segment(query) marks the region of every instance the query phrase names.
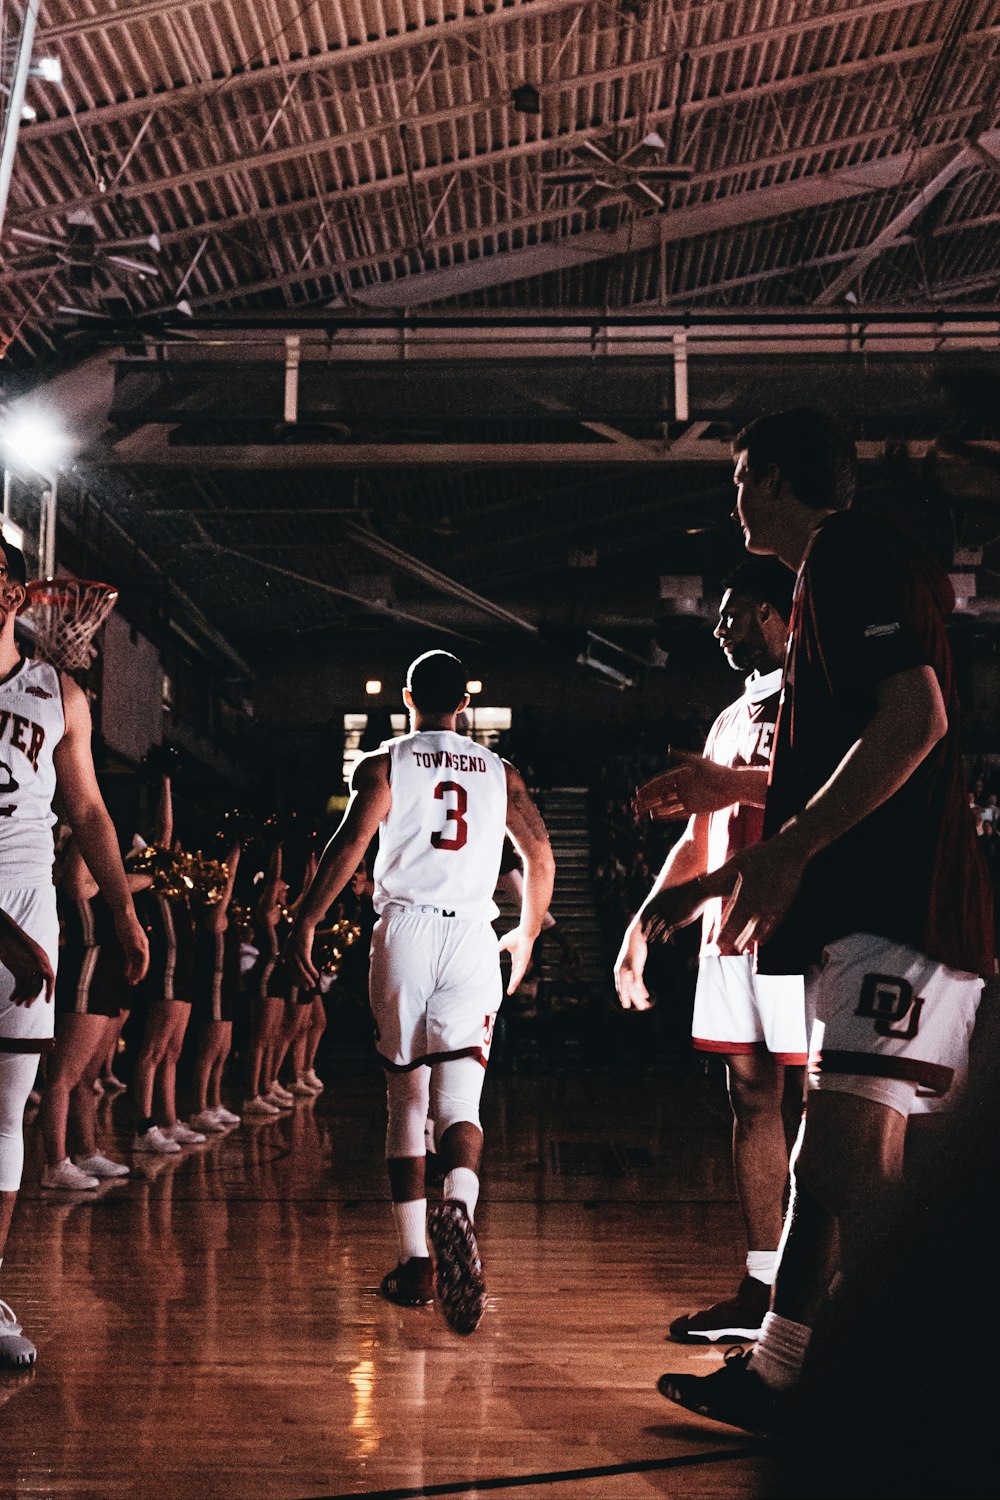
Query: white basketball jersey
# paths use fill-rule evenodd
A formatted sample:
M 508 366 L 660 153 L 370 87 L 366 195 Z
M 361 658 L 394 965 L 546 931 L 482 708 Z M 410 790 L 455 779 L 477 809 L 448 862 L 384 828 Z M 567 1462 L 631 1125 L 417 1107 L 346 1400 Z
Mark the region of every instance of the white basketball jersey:
M 499 911 L 492 899 L 498 876 L 507 816 L 506 772 L 500 756 L 451 731 L 419 731 L 385 743 L 390 757 L 391 810 L 380 826 L 379 849 L 374 868 L 374 906 L 379 913 L 389 902 L 409 906 L 433 905 L 460 918 L 492 921 Z
M 39 660 L 27 658 L 8 679 L 0 684 L 0 888 L 11 889 L 52 884 L 54 855 L 52 829 L 56 820 L 52 805 L 57 783 L 52 753 L 66 731 L 61 684 L 57 668 Z

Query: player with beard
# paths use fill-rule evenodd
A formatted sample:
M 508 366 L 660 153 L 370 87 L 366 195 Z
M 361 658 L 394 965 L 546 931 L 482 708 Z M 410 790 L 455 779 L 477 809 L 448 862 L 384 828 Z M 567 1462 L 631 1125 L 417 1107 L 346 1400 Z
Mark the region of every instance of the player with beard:
M 719 942 L 723 905 L 718 898 L 705 909 L 693 1021 L 693 1048 L 725 1058 L 733 1116 L 733 1165 L 747 1243 L 746 1273 L 735 1295 L 701 1311 L 679 1317 L 670 1324 L 670 1337 L 681 1342 L 729 1342 L 756 1337 L 768 1308 L 778 1259 L 790 1149 L 801 1121 L 806 1043 L 804 997 L 801 976 L 755 976 L 751 957 Z M 646 902 L 627 929 L 614 969 L 616 986 L 623 1008 L 646 1009 L 653 1003 L 643 978 L 648 948 L 642 928 L 644 907 L 662 890 L 717 869 L 761 838 L 767 775 L 778 709 L 794 577 L 776 558 L 753 558 L 742 564 L 726 581 L 714 634 L 733 669 L 747 674 L 744 694 L 721 713 L 710 731 L 703 754 L 717 765 L 740 772 L 755 767 L 756 777 L 739 776 L 733 784 L 739 798 L 719 811 L 691 815 L 683 834 L 670 851 Z M 639 789 L 636 810 L 657 817 L 671 814 L 676 768 Z M 681 767 L 700 757 L 674 754 Z
M 116 833 L 100 792 L 93 766 L 89 702 L 77 682 L 48 663 L 22 657 L 15 636 L 15 617 L 27 600 L 25 560 L 20 550 L 5 541 L 0 546 L 0 904 L 5 922 L 40 949 L 50 974 L 57 968 L 58 924 L 53 873 L 53 800 L 57 794 L 87 866 L 109 906 L 128 981 L 139 982 L 148 962 L 147 938 L 137 919 L 121 859 Z M 21 983 L 8 962 L 0 971 L 0 1258 L 4 1253 L 23 1167 L 23 1114 L 42 1053 L 52 1051 L 54 1019 L 50 984 L 43 965 L 34 985 Z M 21 1369 L 34 1363 L 37 1354 L 8 1305 L 0 1301 L 0 1369 Z

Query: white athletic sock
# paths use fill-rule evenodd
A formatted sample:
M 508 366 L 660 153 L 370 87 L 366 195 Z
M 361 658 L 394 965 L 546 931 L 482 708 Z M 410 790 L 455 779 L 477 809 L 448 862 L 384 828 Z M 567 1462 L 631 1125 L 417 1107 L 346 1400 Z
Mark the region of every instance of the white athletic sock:
M 400 1248 L 400 1261 L 404 1262 L 413 1258 L 426 1258 L 428 1254 L 426 1235 L 426 1199 L 393 1203 L 392 1207 Z
M 805 1325 L 769 1312 L 764 1317 L 759 1339 L 753 1349 L 749 1365 L 768 1387 L 777 1391 L 788 1391 L 797 1385 L 813 1330 Z
M 470 1219 L 474 1219 L 479 1193 L 479 1179 L 476 1173 L 467 1168 L 458 1167 L 453 1169 L 446 1175 L 443 1186 L 443 1195 L 445 1199 L 456 1199 L 465 1204 Z
M 747 1273 L 753 1278 L 768 1286 L 774 1286 L 780 1252 L 776 1249 L 772 1251 L 752 1250 L 748 1251 L 746 1262 Z

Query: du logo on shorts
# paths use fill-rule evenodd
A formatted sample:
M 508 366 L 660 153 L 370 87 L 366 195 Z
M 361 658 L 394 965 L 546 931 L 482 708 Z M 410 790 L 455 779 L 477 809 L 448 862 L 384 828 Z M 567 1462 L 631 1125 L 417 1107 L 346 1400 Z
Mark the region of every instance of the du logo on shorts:
M 873 1020 L 876 1033 L 881 1036 L 904 1041 L 913 1039 L 917 1035 L 924 999 L 914 996 L 912 987 L 906 980 L 897 977 L 870 973 L 865 976 L 862 986 L 860 1002 L 854 1014 Z

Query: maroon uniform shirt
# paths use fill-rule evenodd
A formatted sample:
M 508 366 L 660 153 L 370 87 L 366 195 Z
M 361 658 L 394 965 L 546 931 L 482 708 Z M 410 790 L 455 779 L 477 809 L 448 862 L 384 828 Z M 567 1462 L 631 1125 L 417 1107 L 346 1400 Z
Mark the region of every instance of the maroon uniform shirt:
M 993 973 L 992 896 L 966 797 L 960 752 L 959 707 L 945 622 L 955 603 L 949 580 L 934 560 L 899 530 L 880 520 L 848 511 L 825 517 L 814 536 L 797 579 L 782 699 L 765 812 L 764 837 L 777 832 L 826 782 L 875 713 L 877 685 L 895 674 L 926 664 L 935 669 L 948 715 L 949 730 L 897 793 L 808 863 L 799 892 L 786 918 L 758 954 L 761 971 L 797 973 L 820 960 L 825 943 L 862 931 L 905 944 L 954 969 L 984 975 Z

